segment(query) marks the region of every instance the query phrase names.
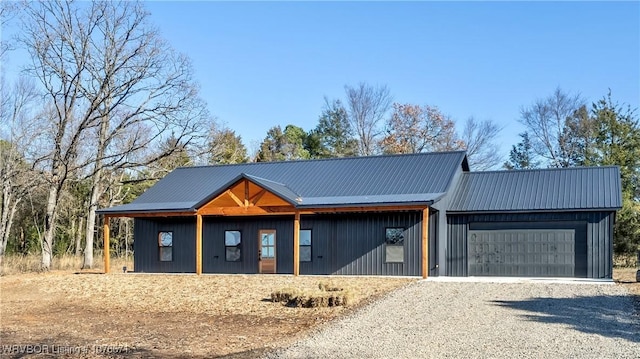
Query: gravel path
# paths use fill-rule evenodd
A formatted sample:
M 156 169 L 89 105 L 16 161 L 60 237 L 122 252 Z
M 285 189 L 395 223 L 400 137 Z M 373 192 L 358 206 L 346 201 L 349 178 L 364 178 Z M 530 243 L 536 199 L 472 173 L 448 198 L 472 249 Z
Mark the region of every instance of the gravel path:
M 345 318 L 325 327 L 285 349 L 269 354 L 267 358 L 517 358 L 525 357 L 546 358 L 640 358 L 640 318 L 633 314 L 633 304 L 624 287 L 608 284 L 503 283 L 442 282 L 421 281 L 401 289 Z

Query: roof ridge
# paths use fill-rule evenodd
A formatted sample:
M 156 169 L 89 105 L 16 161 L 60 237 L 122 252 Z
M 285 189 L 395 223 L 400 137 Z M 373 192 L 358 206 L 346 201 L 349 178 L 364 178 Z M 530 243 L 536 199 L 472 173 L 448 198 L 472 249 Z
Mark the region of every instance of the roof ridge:
M 305 159 L 275 161 L 259 162 L 251 162 L 228 164 L 214 164 L 208 165 L 186 166 L 177 167 L 175 170 L 183 169 L 204 168 L 218 167 L 222 166 L 227 167 L 233 166 L 256 165 L 273 164 L 288 163 L 317 162 L 351 160 L 359 160 L 377 158 L 403 157 L 414 156 L 422 156 L 437 155 L 461 153 L 466 153 L 466 150 L 453 150 L 449 151 L 441 151 L 400 154 L 386 154 L 378 155 L 360 156 L 338 157 L 327 158 Z
M 478 171 L 463 172 L 464 175 L 478 174 L 493 173 L 511 173 L 534 172 L 555 171 L 578 170 L 598 169 L 605 168 L 619 168 L 619 165 L 606 165 L 602 166 L 580 166 L 574 167 L 552 168 L 543 168 L 525 169 L 503 170 Z
M 301 195 L 288 185 L 289 184 L 279 182 L 266 178 L 249 174 L 245 172 L 244 171 L 241 175 L 246 178 L 250 180 L 261 182 L 264 181 L 272 183 L 278 185 L 282 186 L 287 189 L 293 193 L 298 197 L 302 197 Z M 261 185 L 260 183 L 256 183 L 256 184 Z
M 250 173 L 243 172 L 240 174 L 246 177 L 253 178 L 260 180 L 268 181 L 269 182 L 284 186 L 290 189 L 286 183 L 279 182 L 266 178 L 250 174 Z

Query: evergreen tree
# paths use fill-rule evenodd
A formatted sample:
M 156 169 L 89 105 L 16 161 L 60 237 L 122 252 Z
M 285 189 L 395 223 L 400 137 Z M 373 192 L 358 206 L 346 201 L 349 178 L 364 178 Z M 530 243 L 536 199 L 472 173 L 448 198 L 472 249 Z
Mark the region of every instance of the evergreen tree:
M 640 125 L 634 111 L 619 105 L 613 101 L 610 94 L 593 104 L 592 112 L 593 122 L 595 126 L 593 147 L 587 153 L 587 163 L 591 165 L 616 165 L 620 166 L 623 201 L 622 209 L 618 213 L 614 229 L 614 251 L 618 254 L 633 254 L 640 249 Z
M 539 161 L 536 161 L 535 156 L 530 139 L 527 131 L 518 135 L 523 139 L 517 145 L 513 145 L 509 157 L 509 161 L 504 163 L 504 167 L 509 170 L 531 169 L 539 167 Z
M 268 130 L 267 135 L 261 144 L 259 152 L 256 160 L 257 162 L 284 161 L 306 159 L 310 158 L 309 152 L 305 147 L 305 143 L 308 143 L 307 134 L 302 128 L 294 125 L 287 125 L 283 132 L 280 126 L 275 126 Z
M 335 100 L 331 103 L 325 98 L 325 106 L 315 129 L 310 132 L 307 139 L 306 147 L 312 158 L 350 157 L 358 155 L 358 141 L 354 138 L 352 129 L 350 125 L 347 112 L 340 100 Z
M 218 128 L 213 128 L 210 132 L 208 144 L 209 148 L 208 161 L 211 164 L 226 164 L 243 163 L 248 161 L 247 150 L 245 146 L 242 142 L 241 136 L 237 135 L 233 130 L 226 128 L 216 129 Z

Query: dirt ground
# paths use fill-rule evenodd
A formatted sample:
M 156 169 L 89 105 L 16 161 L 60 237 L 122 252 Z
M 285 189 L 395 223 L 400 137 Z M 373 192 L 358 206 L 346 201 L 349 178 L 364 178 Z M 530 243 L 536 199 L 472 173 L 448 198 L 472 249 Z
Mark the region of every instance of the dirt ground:
M 0 357 L 22 357 L 26 353 L 35 353 L 34 357 L 104 358 L 109 357 L 144 358 L 224 357 L 229 358 L 253 358 L 273 348 L 284 346 L 309 330 L 393 290 L 416 280 L 411 278 L 365 277 L 337 277 L 270 275 L 202 275 L 106 274 L 60 272 L 43 274 L 30 273 L 0 277 Z M 315 288 L 321 282 L 350 289 L 354 294 L 354 304 L 348 307 L 326 308 L 291 308 L 269 301 L 270 292 L 288 287 Z M 615 269 L 614 280 L 636 295 L 637 312 L 640 316 L 640 284 L 635 281 L 636 269 Z
M 22 357 L 26 353 L 38 357 L 102 358 L 107 357 L 145 358 L 154 357 L 163 358 L 204 357 L 253 358 L 268 350 L 285 345 L 313 327 L 322 324 L 388 292 L 416 280 L 411 278 L 290 276 L 284 275 L 208 275 L 100 274 L 61 272 L 42 274 L 30 273 L 0 277 L 0 357 Z M 333 285 L 349 289 L 354 295 L 354 303 L 348 307 L 322 308 L 291 308 L 269 300 L 270 292 L 288 287 L 316 288 L 320 282 L 328 282 Z

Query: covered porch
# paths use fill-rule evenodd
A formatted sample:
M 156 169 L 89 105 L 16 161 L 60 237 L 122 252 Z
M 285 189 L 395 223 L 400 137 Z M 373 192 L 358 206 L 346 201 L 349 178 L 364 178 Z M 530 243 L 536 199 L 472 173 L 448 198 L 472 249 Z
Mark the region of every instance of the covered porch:
M 203 273 L 203 223 L 206 218 L 226 218 L 243 217 L 256 219 L 276 216 L 290 218 L 292 231 L 292 250 L 281 254 L 279 259 L 291 262 L 293 276 L 300 276 L 300 255 L 301 217 L 317 215 L 359 214 L 400 213 L 410 211 L 420 213 L 420 243 L 419 247 L 420 253 L 420 273 L 423 278 L 427 278 L 429 271 L 429 226 L 430 208 L 428 204 L 410 205 L 393 204 L 390 199 L 377 199 L 354 206 L 342 203 L 339 198 L 328 201 L 315 201 L 311 199 L 307 204 L 285 185 L 243 173 L 221 189 L 196 205 L 193 209 L 176 211 L 168 209 L 163 211 L 114 213 L 104 215 L 104 234 L 105 272 L 109 273 L 109 219 L 113 217 L 132 217 L 140 219 L 145 218 L 158 220 L 177 217 L 195 219 L 195 232 L 193 239 L 195 250 L 195 265 L 193 271 L 199 275 Z M 276 232 L 270 232 L 265 227 L 265 231 L 260 233 L 261 242 L 266 240 L 264 251 L 260 242 L 258 250 L 259 272 L 268 272 L 273 264 L 273 272 L 277 272 L 274 262 L 269 264 L 269 258 L 271 251 L 268 247 L 271 234 L 275 242 Z

